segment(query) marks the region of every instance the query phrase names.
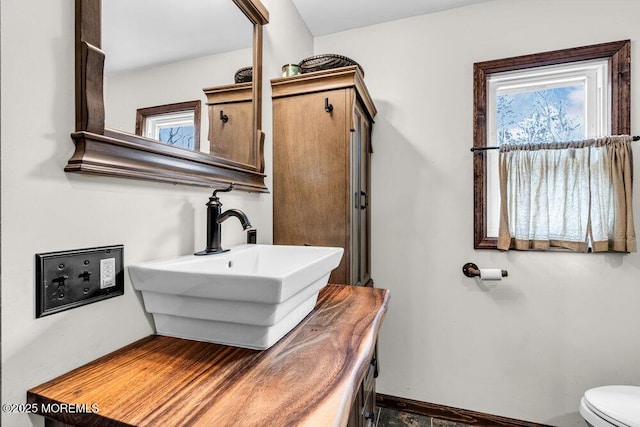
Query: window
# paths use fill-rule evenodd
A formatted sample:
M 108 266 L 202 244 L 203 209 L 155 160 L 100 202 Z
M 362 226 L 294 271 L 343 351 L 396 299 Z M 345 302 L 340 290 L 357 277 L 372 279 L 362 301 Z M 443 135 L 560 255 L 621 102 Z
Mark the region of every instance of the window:
M 200 101 L 190 101 L 186 102 L 137 109 L 136 126 L 136 134 L 148 138 L 170 145 L 190 150 L 199 151 L 200 147 L 199 139 L 200 135 Z
M 551 142 L 568 141 L 614 134 L 628 134 L 630 130 L 630 63 L 630 41 L 617 42 L 511 58 L 474 64 L 474 150 L 474 184 L 474 248 L 497 248 L 500 195 L 499 191 L 497 150 L 484 150 L 488 147 L 529 142 Z
M 155 116 L 147 117 L 143 136 L 160 141 L 164 143 L 182 148 L 193 150 L 195 142 L 195 136 L 194 115 L 193 111 L 183 112 L 159 115 Z
M 591 61 L 586 61 L 491 74 L 487 79 L 487 137 L 489 146 L 499 146 L 504 144 L 543 143 L 574 141 L 608 135 L 610 127 L 610 114 L 608 90 L 608 59 Z M 499 197 L 498 160 L 497 149 L 486 152 L 487 164 L 487 236 L 494 238 L 498 236 L 500 198 Z

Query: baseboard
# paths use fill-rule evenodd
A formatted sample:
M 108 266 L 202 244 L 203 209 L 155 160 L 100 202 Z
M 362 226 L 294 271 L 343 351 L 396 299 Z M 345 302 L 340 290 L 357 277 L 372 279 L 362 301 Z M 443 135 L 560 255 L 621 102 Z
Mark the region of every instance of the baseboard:
M 378 406 L 386 408 L 408 412 L 429 417 L 471 425 L 472 426 L 484 426 L 488 427 L 503 426 L 526 427 L 550 427 L 550 426 L 493 415 L 474 411 L 419 401 L 398 397 L 377 393 L 376 398 L 376 402 Z

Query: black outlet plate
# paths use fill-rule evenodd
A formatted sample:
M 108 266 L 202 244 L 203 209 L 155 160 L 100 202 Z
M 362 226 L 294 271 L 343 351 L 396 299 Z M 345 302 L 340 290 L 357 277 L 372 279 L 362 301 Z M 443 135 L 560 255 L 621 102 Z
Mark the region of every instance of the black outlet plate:
M 36 314 L 37 318 L 124 294 L 123 245 L 113 245 L 93 248 L 54 252 L 36 254 Z M 108 279 L 101 281 L 101 268 Z

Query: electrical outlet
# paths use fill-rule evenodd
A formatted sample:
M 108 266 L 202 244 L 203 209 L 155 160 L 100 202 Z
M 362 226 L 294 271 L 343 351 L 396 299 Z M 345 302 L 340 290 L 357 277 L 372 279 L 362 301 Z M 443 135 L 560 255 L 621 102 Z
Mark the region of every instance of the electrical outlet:
M 37 318 L 120 295 L 124 292 L 123 244 L 93 248 L 36 254 L 36 314 Z
M 116 286 L 115 277 L 115 258 L 109 258 L 105 259 L 100 259 L 100 289 L 106 289 L 111 287 Z

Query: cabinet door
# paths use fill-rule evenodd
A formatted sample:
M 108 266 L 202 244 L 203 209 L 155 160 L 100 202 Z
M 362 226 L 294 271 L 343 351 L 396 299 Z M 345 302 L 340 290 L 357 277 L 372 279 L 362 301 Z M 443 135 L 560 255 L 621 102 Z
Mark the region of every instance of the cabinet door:
M 367 117 L 363 114 L 361 109 L 358 107 L 359 114 L 362 116 L 361 125 L 360 164 L 360 191 L 361 195 L 360 218 L 360 257 L 359 255 L 361 284 L 365 286 L 372 286 L 371 275 L 371 222 L 370 224 L 371 214 L 370 208 L 371 198 L 370 190 L 371 184 L 371 124 Z
M 350 236 L 352 252 L 352 257 L 350 265 L 351 275 L 351 284 L 359 286 L 362 285 L 361 258 L 361 244 L 362 238 L 361 215 L 362 206 L 363 202 L 361 188 L 361 170 L 362 114 L 358 107 L 354 107 L 353 127 L 351 130 L 351 184 L 350 192 L 351 198 Z
M 363 418 L 361 412 L 363 405 L 363 389 L 361 383 L 357 392 L 349 414 L 349 419 L 347 427 L 363 427 Z
M 354 129 L 352 129 L 352 165 L 351 174 L 353 198 L 353 208 L 351 220 L 353 258 L 351 267 L 352 283 L 358 285 L 371 286 L 370 255 L 370 128 L 370 123 L 359 104 L 356 104 L 354 111 Z
M 209 131 L 210 153 L 211 154 L 225 161 L 247 165 L 255 165 L 256 161 L 254 152 L 252 149 L 253 144 L 252 121 L 252 106 L 251 102 L 233 102 L 235 103 L 218 104 L 209 106 Z M 226 122 L 220 118 L 226 116 Z
M 274 99 L 273 164 L 274 244 L 281 244 L 343 247 L 345 251 L 340 264 L 331 274 L 330 283 L 349 284 L 349 261 L 351 256 L 348 223 L 351 210 L 349 152 L 349 131 L 351 124 L 351 114 L 347 115 L 347 89 L 341 89 Z M 325 112 L 325 98 L 334 107 L 331 112 Z
M 375 403 L 376 398 L 375 385 L 375 366 L 372 362 L 368 368 L 364 378 L 360 384 L 350 411 L 349 419 L 347 427 L 372 427 L 377 425 L 377 418 L 378 412 Z
M 363 424 L 367 427 L 375 426 L 377 423 L 376 394 L 375 387 L 375 365 L 371 363 L 368 369 L 362 384 L 363 398 L 361 414 Z

